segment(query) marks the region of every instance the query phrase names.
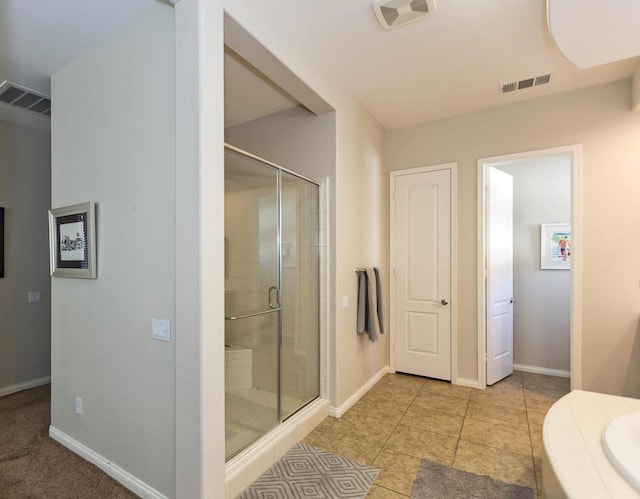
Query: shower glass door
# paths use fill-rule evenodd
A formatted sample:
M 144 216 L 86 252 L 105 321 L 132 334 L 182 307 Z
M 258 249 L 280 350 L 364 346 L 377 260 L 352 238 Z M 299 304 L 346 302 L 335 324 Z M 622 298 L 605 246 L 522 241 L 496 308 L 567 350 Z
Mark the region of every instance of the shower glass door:
M 286 172 L 281 172 L 281 221 L 282 305 L 280 369 L 281 375 L 281 418 L 285 419 L 307 403 L 319 396 L 319 240 L 319 189 L 317 185 Z
M 225 153 L 225 314 L 226 458 L 232 456 L 274 427 L 279 421 L 279 384 L 280 276 L 278 235 L 279 231 L 279 217 L 278 170 L 227 149 Z
M 319 187 L 313 182 L 251 155 L 227 146 L 225 153 L 225 321 L 226 459 L 232 457 L 320 394 L 319 332 Z

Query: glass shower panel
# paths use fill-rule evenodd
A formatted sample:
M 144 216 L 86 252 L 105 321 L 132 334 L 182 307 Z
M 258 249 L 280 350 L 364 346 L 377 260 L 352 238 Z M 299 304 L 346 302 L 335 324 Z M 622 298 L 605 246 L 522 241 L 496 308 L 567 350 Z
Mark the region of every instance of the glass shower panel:
M 282 171 L 281 176 L 281 204 L 282 308 L 280 373 L 281 385 L 281 419 L 285 419 L 307 403 L 319 396 L 319 243 L 318 239 L 319 227 L 319 189 L 316 185 Z
M 278 424 L 278 368 L 280 315 L 278 291 L 280 287 L 278 234 L 279 224 L 278 201 L 278 170 L 227 149 L 225 153 L 225 363 L 226 415 L 226 458 L 232 456 Z

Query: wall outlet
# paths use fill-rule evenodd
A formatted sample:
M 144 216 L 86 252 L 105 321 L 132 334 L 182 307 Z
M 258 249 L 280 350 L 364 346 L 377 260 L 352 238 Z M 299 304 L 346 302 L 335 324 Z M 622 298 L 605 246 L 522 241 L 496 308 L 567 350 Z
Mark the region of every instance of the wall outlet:
M 28 303 L 39 303 L 42 301 L 41 292 L 39 291 L 31 291 L 29 292 L 28 293 Z
M 75 413 L 79 415 L 82 415 L 83 413 L 83 399 L 79 397 L 76 397 L 75 400 Z

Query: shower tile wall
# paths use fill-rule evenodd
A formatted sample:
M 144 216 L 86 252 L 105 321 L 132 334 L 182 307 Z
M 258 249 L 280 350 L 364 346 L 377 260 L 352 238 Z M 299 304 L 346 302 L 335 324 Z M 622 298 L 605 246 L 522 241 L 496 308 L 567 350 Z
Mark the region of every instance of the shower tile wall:
M 277 276 L 273 268 L 276 249 L 272 243 L 275 219 L 272 207 L 273 203 L 273 194 L 271 190 L 257 188 L 228 192 L 225 197 L 226 237 L 226 264 L 225 295 L 227 312 L 248 312 L 266 309 L 268 305 L 268 291 L 270 286 L 277 285 Z M 273 334 L 260 334 L 259 330 L 269 331 L 268 322 L 270 318 L 266 316 L 252 320 L 241 320 L 228 323 L 225 342 L 232 347 L 240 347 L 253 349 L 252 363 L 253 387 L 272 392 L 276 391 L 273 374 L 277 368 L 276 344 L 278 339 Z

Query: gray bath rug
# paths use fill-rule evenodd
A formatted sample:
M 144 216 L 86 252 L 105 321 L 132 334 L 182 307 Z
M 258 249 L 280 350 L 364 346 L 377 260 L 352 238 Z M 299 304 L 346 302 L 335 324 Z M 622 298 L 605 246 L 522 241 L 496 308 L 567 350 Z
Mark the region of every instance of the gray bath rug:
M 380 470 L 375 468 L 357 463 L 351 460 L 302 443 L 298 443 L 237 498 L 244 499 L 289 499 L 312 498 L 325 499 L 346 498 L 364 498 Z
M 423 459 L 414 484 L 411 499 L 514 499 L 535 499 L 535 493 L 531 488 L 503 482 L 484 476 L 460 470 Z

